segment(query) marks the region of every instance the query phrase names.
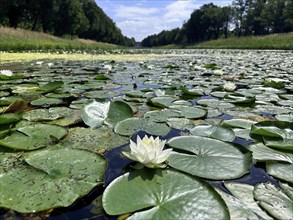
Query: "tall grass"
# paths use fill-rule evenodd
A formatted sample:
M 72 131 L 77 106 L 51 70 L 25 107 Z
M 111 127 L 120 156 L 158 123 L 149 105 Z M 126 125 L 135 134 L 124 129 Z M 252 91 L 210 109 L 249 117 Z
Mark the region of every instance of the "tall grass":
M 98 42 L 89 40 L 80 39 L 76 39 L 72 40 L 60 38 L 47 34 L 39 32 L 34 32 L 21 29 L 14 29 L 0 26 L 0 51 L 12 51 L 35 50 L 79 50 L 102 49 L 116 49 L 121 47 L 111 44 Z
M 235 49 L 276 49 L 293 50 L 293 32 L 289 32 L 291 33 L 281 34 L 274 34 L 262 36 L 257 36 L 237 37 L 233 37 L 225 39 L 221 39 L 204 42 L 188 46 L 186 47 L 189 48 L 212 48 Z

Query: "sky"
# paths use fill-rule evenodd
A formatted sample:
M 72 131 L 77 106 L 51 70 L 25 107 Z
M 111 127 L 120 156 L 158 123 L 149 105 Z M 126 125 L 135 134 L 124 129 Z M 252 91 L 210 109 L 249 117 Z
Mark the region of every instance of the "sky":
M 128 37 L 134 37 L 136 41 L 140 41 L 150 35 L 157 34 L 163 30 L 170 30 L 178 27 L 182 27 L 183 23 L 188 20 L 193 11 L 203 5 L 211 2 L 219 6 L 225 6 L 231 4 L 232 0 L 96 0 L 97 5 L 112 19 L 121 30 L 123 34 Z

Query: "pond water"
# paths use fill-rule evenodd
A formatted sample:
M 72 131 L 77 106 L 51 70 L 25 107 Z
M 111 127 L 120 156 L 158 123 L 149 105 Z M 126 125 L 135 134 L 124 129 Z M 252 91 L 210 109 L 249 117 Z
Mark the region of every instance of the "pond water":
M 130 151 L 129 140 L 136 142 L 137 135 L 141 137 L 153 135 L 167 141 L 167 148 L 173 147 L 179 159 L 171 157 L 167 169 L 179 171 L 180 175 L 191 176 L 230 195 L 235 193 L 224 183 L 238 183 L 256 186 L 260 183 L 271 183 L 279 190 L 284 189 L 282 183 L 287 184 L 286 189 L 292 192 L 293 170 L 293 110 L 293 51 L 212 50 L 131 50 L 124 53 L 99 60 L 99 56 L 86 60 L 45 59 L 4 63 L 0 63 L 0 70 L 12 70 L 13 76 L 0 75 L 0 174 L 0 186 L 10 190 L 5 181 L 8 175 L 18 169 L 46 169 L 33 160 L 33 156 L 51 149 L 57 152 L 65 148 L 73 151 L 82 150 L 96 155 L 85 155 L 91 157 L 102 155 L 98 160 L 107 160 L 107 167 L 101 168 L 101 174 L 89 189 L 72 202 L 69 208 L 59 208 L 34 214 L 20 214 L 12 210 L 30 210 L 29 207 L 16 207 L 0 197 L 0 219 L 117 219 L 118 215 L 109 215 L 103 209 L 101 201 L 105 188 L 117 178 L 125 173 L 132 172 L 133 161 L 122 156 L 122 151 Z M 109 112 L 111 116 L 110 124 L 105 123 L 91 129 L 82 115 L 84 106 L 93 101 L 102 102 L 110 101 L 111 105 Z M 202 143 L 201 150 L 193 151 L 182 144 L 197 142 Z M 212 152 L 207 143 L 222 146 L 223 152 Z M 64 178 L 57 168 L 54 172 L 46 171 L 53 178 Z M 268 209 L 260 207 L 274 217 L 279 210 L 275 207 Z M 194 156 L 194 161 L 202 159 L 202 163 L 190 161 L 188 166 L 181 165 Z M 135 209 L 139 214 L 150 207 Z M 35 129 L 36 123 L 40 133 L 26 129 Z M 93 174 L 79 178 L 92 178 Z M 225 199 L 232 217 L 229 203 Z M 137 59 L 130 59 L 132 53 Z M 30 206 L 35 204 L 28 199 Z M 286 210 L 284 217 L 291 211 Z M 38 144 L 30 145 L 35 140 Z M 188 137 L 195 138 L 189 142 Z M 217 193 L 212 189 L 213 196 Z

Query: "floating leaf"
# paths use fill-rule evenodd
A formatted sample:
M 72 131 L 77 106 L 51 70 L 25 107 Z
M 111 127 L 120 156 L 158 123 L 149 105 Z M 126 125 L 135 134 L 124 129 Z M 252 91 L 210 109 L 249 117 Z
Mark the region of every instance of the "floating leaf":
M 8 136 L 0 141 L 0 146 L 4 146 L 10 148 L 12 148 L 18 150 L 35 150 L 41 148 L 43 148 L 49 145 L 52 145 L 54 141 L 53 142 L 52 138 L 59 140 L 65 136 L 67 135 L 67 129 L 63 127 L 55 125 L 39 124 L 33 124 L 35 125 L 24 126 L 26 127 L 21 127 L 14 131 Z
M 85 149 L 97 152 L 103 152 L 109 149 L 117 147 L 122 145 L 128 143 L 129 139 L 127 138 L 114 133 L 112 130 L 107 127 L 101 127 L 98 129 L 93 129 L 76 127 L 76 128 L 69 129 L 69 133 L 66 137 L 63 142 L 66 147 L 74 148 L 78 148 Z
M 271 215 L 275 218 L 278 219 L 287 219 L 293 216 L 293 202 L 292 193 L 293 189 L 289 186 L 287 184 L 283 184 L 281 185 L 283 189 L 286 189 L 283 191 L 277 188 L 271 183 L 261 183 L 257 185 L 256 184 L 254 191 L 254 195 L 255 199 L 259 202 L 259 205 L 263 208 Z M 290 194 L 285 190 L 289 190 Z
M 180 89 L 183 93 L 190 95 L 198 96 L 202 96 L 204 93 L 202 89 L 189 89 L 183 86 L 181 86 Z
M 8 113 L 0 115 L 0 125 L 6 124 L 10 124 L 18 121 L 21 120 L 21 113 Z
M 216 125 L 199 125 L 190 130 L 190 132 L 191 134 L 201 136 L 208 137 L 224 141 L 233 141 L 235 138 L 235 134 L 233 130 L 228 128 L 223 127 Z
M 97 74 L 95 77 L 96 80 L 109 80 L 110 78 L 103 74 Z
M 103 195 L 103 206 L 108 215 L 119 215 L 127 213 L 136 212 L 127 219 L 214 219 L 229 219 L 229 214 L 226 209 L 226 206 L 218 195 L 210 186 L 194 177 L 169 169 L 164 170 L 160 169 L 151 170 L 147 169 L 141 169 L 123 175 L 114 180 L 106 189 Z
M 252 124 L 253 124 L 257 123 L 254 121 L 242 119 L 229 119 L 231 120 L 226 120 L 221 123 L 221 125 L 226 127 L 241 128 L 250 129 Z
M 167 119 L 175 117 L 179 117 L 181 116 L 180 112 L 173 110 L 168 109 L 165 109 L 161 110 L 149 111 L 144 114 L 144 118 L 150 119 L 151 120 L 155 122 L 165 122 Z
M 180 114 L 184 117 L 190 119 L 196 119 L 205 117 L 207 115 L 207 111 L 203 109 L 194 107 L 184 106 L 170 106 L 171 109 L 174 109 L 180 111 Z
M 238 148 L 228 143 L 217 140 L 204 137 L 194 136 L 182 136 L 180 137 L 176 137 L 171 139 L 168 143 L 169 146 L 176 149 L 187 152 L 185 153 L 175 153 L 171 154 L 168 160 L 170 166 L 176 169 L 181 170 L 188 173 L 205 178 L 222 180 L 223 179 L 232 179 L 240 177 L 249 172 L 250 167 L 251 163 L 251 153 L 244 153 Z
M 50 98 L 42 97 L 44 98 L 40 98 L 35 100 L 31 102 L 31 105 L 36 106 L 44 106 L 57 105 L 62 103 L 63 101 L 62 99 Z
M 252 137 L 257 137 L 261 136 L 263 138 L 265 145 L 275 148 L 285 149 L 289 150 L 293 150 L 293 123 L 280 121 L 263 121 L 265 122 L 260 122 L 256 124 L 252 125 L 251 130 Z
M 111 102 L 109 109 L 108 115 L 105 121 L 113 126 L 114 126 L 120 121 L 121 121 L 127 118 L 133 117 L 133 112 L 131 107 L 126 103 L 122 101 L 117 101 L 119 100 Z
M 22 118 L 27 120 L 30 121 L 51 121 L 66 117 L 66 116 L 71 115 L 74 113 L 74 110 L 66 107 L 52 107 L 48 109 L 35 109 L 24 113 L 22 117 Z
M 172 97 L 166 96 L 160 96 L 162 97 L 157 97 L 150 99 L 151 104 L 153 104 L 155 106 L 163 108 L 167 108 L 172 105 L 175 100 L 176 102 L 176 99 Z
M 278 162 L 267 162 L 266 165 L 266 169 L 268 174 L 282 180 L 284 180 L 288 182 L 293 183 L 293 171 L 292 173 L 293 167 L 293 163 L 280 162 L 276 161 Z
M 125 136 L 130 136 L 137 132 L 141 130 L 146 132 L 151 135 L 162 136 L 163 136 L 170 132 L 171 129 L 164 123 L 157 123 L 147 119 L 135 118 L 129 118 L 122 121 L 118 122 L 114 128 L 115 133 Z
M 87 151 L 76 149 L 56 148 L 58 149 L 41 150 L 25 156 L 25 161 L 31 166 L 23 165 L 18 167 L 7 172 L 1 173 L 0 178 L 1 197 L 0 198 L 0 207 L 7 208 L 23 213 L 30 213 L 37 212 L 59 207 L 68 207 L 79 198 L 89 193 L 95 186 L 103 184 L 103 177 L 106 166 L 106 162 L 104 158 L 94 153 Z
M 43 91 L 44 93 L 48 93 L 60 88 L 65 84 L 61 81 L 53 81 L 55 82 L 50 82 L 40 87 L 39 86 L 39 90 Z
M 166 119 L 168 120 L 166 121 L 169 126 L 175 129 L 184 130 L 189 130 L 195 127 L 194 122 L 193 124 L 192 120 L 184 118 L 168 118 L 170 119 Z
M 238 183 L 226 182 L 224 184 L 227 189 L 233 194 L 231 195 L 227 194 L 219 190 L 216 191 L 222 196 L 222 197 L 225 201 L 229 209 L 229 214 L 230 212 L 231 219 L 263 219 L 272 220 L 272 218 L 265 213 L 258 205 L 256 201 L 254 200 L 253 193 L 254 187 L 250 185 Z

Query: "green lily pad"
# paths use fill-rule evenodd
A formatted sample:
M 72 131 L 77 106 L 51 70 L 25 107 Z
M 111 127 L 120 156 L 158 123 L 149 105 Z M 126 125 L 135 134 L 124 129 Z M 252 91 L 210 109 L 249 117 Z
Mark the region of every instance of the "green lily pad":
M 147 119 L 141 118 L 129 118 L 122 121 L 118 122 L 114 128 L 114 132 L 120 135 L 126 136 L 130 136 L 137 132 L 141 130 L 146 132 L 151 135 L 162 136 L 163 136 L 170 132 L 172 130 L 164 123 L 158 123 Z
M 103 157 L 91 152 L 78 149 L 65 149 L 59 148 L 39 151 L 25 156 L 25 161 L 31 166 L 23 165 L 4 173 L 0 174 L 0 186 L 1 190 L 0 207 L 7 208 L 23 213 L 33 213 L 59 207 L 68 207 L 79 198 L 89 193 L 95 186 L 103 184 L 103 177 L 106 166 L 106 162 Z
M 259 202 L 259 205 L 263 208 L 272 216 L 277 219 L 287 219 L 293 216 L 293 199 L 292 195 L 293 191 L 292 187 L 291 187 L 286 184 L 280 184 L 283 189 L 284 190 L 281 190 L 277 188 L 271 183 L 261 183 L 257 185 L 256 184 L 254 191 L 254 195 L 255 199 Z
M 216 191 L 222 196 L 228 207 L 231 218 L 232 219 L 265 219 L 270 220 L 274 219 L 272 218 L 265 213 L 258 205 L 254 198 L 253 194 L 254 186 L 239 183 L 225 182 L 224 184 L 227 189 L 233 194 L 231 195 L 230 195 L 219 190 Z
M 235 138 L 235 134 L 233 130 L 229 128 L 222 127 L 217 125 L 199 125 L 190 130 L 190 132 L 191 134 L 201 136 L 208 137 L 224 141 L 232 142 Z
M 257 160 L 258 161 L 280 161 L 287 162 L 292 164 L 293 162 L 293 154 L 288 152 L 279 151 L 268 147 L 261 143 L 256 143 L 249 145 L 247 148 L 251 151 L 253 152 L 253 159 Z
M 28 125 L 30 126 L 21 127 L 14 131 L 8 136 L 1 140 L 0 141 L 0 146 L 4 146 L 10 148 L 18 150 L 34 150 L 45 147 L 51 145 L 62 138 L 67 135 L 67 129 L 63 127 L 55 125 L 41 124 Z
M 35 109 L 24 113 L 22 117 L 22 118 L 27 120 L 30 121 L 51 121 L 66 117 L 66 116 L 71 115 L 74 113 L 74 110 L 66 107 L 52 107 L 48 109 Z
M 64 101 L 61 99 L 54 98 L 50 98 L 42 97 L 44 98 L 37 99 L 31 102 L 31 105 L 36 106 L 44 106 L 57 105 L 62 103 Z
M 198 100 L 197 102 L 199 105 L 206 106 L 214 108 L 223 109 L 227 109 L 234 108 L 235 106 L 234 104 L 218 100 L 214 99 L 200 99 L 202 100 Z
M 293 150 L 293 123 L 281 121 L 263 121 L 265 122 L 260 122 L 256 124 L 252 125 L 251 130 L 252 137 L 258 138 L 260 136 L 263 140 L 266 146 L 267 146 L 280 149 Z
M 20 97 L 12 96 L 8 97 L 2 97 L 0 100 L 0 106 L 8 106 L 14 102 L 20 100 L 24 100 Z
M 203 109 L 194 107 L 184 106 L 173 106 L 175 105 L 169 107 L 172 109 L 174 109 L 180 111 L 181 115 L 182 116 L 189 119 L 196 119 L 205 117 L 207 115 L 207 111 Z
M 229 214 L 224 203 L 217 193 L 210 186 L 194 177 L 169 169 L 164 170 L 160 169 L 151 170 L 147 169 L 141 169 L 123 175 L 114 180 L 106 189 L 103 195 L 103 206 L 108 215 L 117 215 L 134 212 L 136 212 L 127 219 L 214 219 L 229 219 Z
M 65 84 L 61 81 L 53 81 L 55 82 L 50 82 L 40 87 L 39 86 L 39 90 L 43 91 L 43 93 L 48 93 L 56 90 L 62 87 Z
M 0 115 L 0 125 L 6 124 L 10 124 L 18 121 L 21 120 L 21 113 L 8 113 Z
M 107 127 L 100 127 L 99 129 L 95 129 L 85 128 L 75 127 L 77 128 L 73 128 L 69 129 L 69 133 L 66 137 L 63 142 L 66 147 L 74 148 L 78 148 L 85 149 L 97 152 L 103 152 L 109 149 L 117 147 L 122 145 L 128 143 L 129 139 L 127 138 L 114 133 L 112 130 Z
M 183 86 L 182 85 L 179 89 L 184 93 L 189 95 L 200 96 L 204 95 L 204 91 L 201 89 L 189 89 Z
M 133 117 L 133 111 L 131 107 L 126 103 L 118 100 L 116 101 L 111 102 L 107 118 L 106 117 L 106 122 L 112 125 L 113 126 L 115 126 L 118 122 L 128 118 Z
M 96 80 L 109 80 L 110 78 L 103 74 L 97 74 L 95 77 Z
M 280 161 L 275 162 L 276 161 L 272 162 L 267 162 L 266 165 L 266 169 L 268 174 L 282 180 L 284 180 L 288 182 L 293 183 L 293 171 L 292 173 L 293 167 L 293 163 L 279 162 Z
M 239 128 L 250 129 L 252 124 L 253 124 L 257 123 L 254 121 L 242 119 L 229 119 L 231 120 L 226 120 L 221 123 L 221 126 L 228 127 Z
M 231 144 L 217 140 L 204 137 L 194 136 L 182 136 L 173 138 L 169 142 L 168 140 L 168 145 L 176 150 L 185 151 L 186 153 L 176 153 L 171 154 L 168 160 L 170 166 L 174 168 L 191 174 L 197 176 L 210 179 L 215 179 L 219 180 L 228 179 L 232 179 L 240 177 L 249 172 L 250 167 L 251 163 L 251 153 L 243 153 L 243 150 L 238 148 Z
M 182 130 L 189 130 L 195 127 L 194 123 L 192 121 L 192 120 L 185 118 L 170 118 L 168 119 L 167 119 L 166 123 L 172 128 Z
M 167 109 L 163 109 L 161 110 L 149 111 L 144 114 L 144 118 L 146 118 L 151 120 L 155 122 L 165 122 L 167 119 L 175 117 L 179 117 L 181 116 L 180 112 L 173 110 Z
M 151 104 L 153 104 L 155 106 L 163 108 L 167 108 L 172 105 L 175 100 L 176 102 L 176 99 L 172 97 L 168 96 L 160 96 L 162 97 L 157 97 L 150 99 Z

